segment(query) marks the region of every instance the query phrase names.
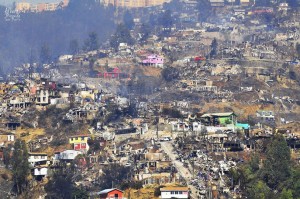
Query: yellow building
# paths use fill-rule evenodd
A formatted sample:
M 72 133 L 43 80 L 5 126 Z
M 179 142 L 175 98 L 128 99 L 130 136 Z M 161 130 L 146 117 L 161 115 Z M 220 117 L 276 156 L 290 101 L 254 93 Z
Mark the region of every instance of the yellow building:
M 15 10 L 19 12 L 25 12 L 30 10 L 30 3 L 24 2 L 18 2 L 20 3 L 16 3 L 16 7 Z
M 69 137 L 69 143 L 72 144 L 85 143 L 89 142 L 88 141 L 89 136 L 85 135 L 77 135 Z
M 69 143 L 73 145 L 73 149 L 77 151 L 83 151 L 81 152 L 86 153 L 89 149 L 88 141 L 89 137 L 90 136 L 84 135 L 77 135 L 75 136 L 71 136 L 69 139 Z

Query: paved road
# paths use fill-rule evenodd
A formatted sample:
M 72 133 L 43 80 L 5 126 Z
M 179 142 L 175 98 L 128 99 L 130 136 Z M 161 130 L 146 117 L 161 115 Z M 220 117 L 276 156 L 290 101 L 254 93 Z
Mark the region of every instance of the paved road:
M 192 178 L 193 177 L 191 173 L 188 169 L 183 166 L 183 163 L 177 160 L 176 159 L 176 155 L 174 154 L 173 153 L 174 148 L 171 143 L 173 142 L 160 142 L 161 146 L 161 147 L 169 157 L 170 159 L 174 164 L 174 165 L 179 173 L 186 181 L 187 182 L 189 182 Z M 188 185 L 188 186 L 192 192 L 190 196 L 191 196 L 192 199 L 196 199 L 198 198 L 196 194 L 197 189 L 193 186 L 192 185 Z

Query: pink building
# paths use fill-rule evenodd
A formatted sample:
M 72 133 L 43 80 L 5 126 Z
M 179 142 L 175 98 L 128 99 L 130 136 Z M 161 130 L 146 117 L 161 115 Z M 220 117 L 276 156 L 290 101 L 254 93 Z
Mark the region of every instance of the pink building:
M 147 59 L 143 60 L 142 63 L 143 65 L 154 66 L 159 67 L 163 67 L 163 63 L 164 63 L 163 57 L 162 57 L 158 55 L 155 54 L 147 56 Z

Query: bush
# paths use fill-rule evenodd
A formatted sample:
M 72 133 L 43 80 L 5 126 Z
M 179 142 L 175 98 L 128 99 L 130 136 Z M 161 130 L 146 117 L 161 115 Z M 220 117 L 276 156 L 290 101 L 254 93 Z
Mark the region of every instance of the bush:
M 164 115 L 168 115 L 173 118 L 181 118 L 183 117 L 180 111 L 176 109 L 170 108 L 164 108 L 162 112 Z
M 162 76 L 165 81 L 170 82 L 174 80 L 178 79 L 179 75 L 179 70 L 177 68 L 171 67 L 167 67 L 163 69 L 161 73 Z
M 160 188 L 163 188 L 165 186 L 160 186 L 156 187 L 154 191 L 154 195 L 155 197 L 159 197 L 161 194 Z

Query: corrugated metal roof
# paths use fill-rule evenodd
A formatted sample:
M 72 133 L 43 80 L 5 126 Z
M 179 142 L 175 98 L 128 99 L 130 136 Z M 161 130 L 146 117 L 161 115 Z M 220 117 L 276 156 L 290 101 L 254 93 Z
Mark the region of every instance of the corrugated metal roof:
M 232 114 L 235 115 L 234 112 L 226 112 L 224 113 L 207 113 L 202 115 L 201 117 L 210 117 L 215 116 L 224 117 L 232 115 Z
M 112 191 L 117 190 L 121 192 L 124 192 L 116 188 L 112 188 L 110 189 L 105 189 L 97 193 L 100 194 L 106 194 Z
M 165 188 L 161 188 L 160 191 L 188 191 L 188 187 L 163 187 Z

